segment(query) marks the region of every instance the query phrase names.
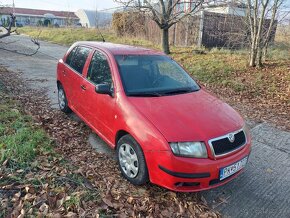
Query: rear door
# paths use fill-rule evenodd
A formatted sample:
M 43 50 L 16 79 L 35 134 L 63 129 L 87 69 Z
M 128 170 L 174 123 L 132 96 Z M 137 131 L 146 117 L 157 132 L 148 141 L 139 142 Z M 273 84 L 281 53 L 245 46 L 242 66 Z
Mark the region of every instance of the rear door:
M 96 50 L 93 55 L 90 63 L 88 67 L 87 76 L 87 80 L 85 101 L 86 111 L 88 111 L 89 120 L 91 125 L 98 133 L 102 135 L 110 141 L 114 141 L 113 138 L 113 130 L 115 118 L 114 119 L 115 105 L 115 97 L 105 94 L 100 94 L 96 93 L 95 89 L 96 85 L 103 84 L 109 84 L 114 91 L 114 85 L 110 65 L 109 59 L 103 52 Z
M 70 107 L 76 111 L 79 115 L 84 116 L 83 106 L 82 105 L 81 101 L 85 92 L 83 73 L 85 66 L 88 60 L 89 54 L 91 53 L 92 49 L 87 47 L 81 46 L 77 46 L 79 47 L 74 48 L 73 52 L 71 56 L 69 55 L 66 60 L 66 70 L 67 84 L 64 85 L 69 88 L 67 88 L 67 92 L 68 98 L 70 102 Z

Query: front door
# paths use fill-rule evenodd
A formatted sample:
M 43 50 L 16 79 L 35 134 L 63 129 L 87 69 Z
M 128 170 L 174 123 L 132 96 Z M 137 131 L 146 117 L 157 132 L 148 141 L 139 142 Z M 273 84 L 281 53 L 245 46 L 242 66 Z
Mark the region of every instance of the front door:
M 98 94 L 95 90 L 95 86 L 101 84 L 109 84 L 113 90 L 114 88 L 111 71 L 109 64 L 108 59 L 105 54 L 99 51 L 95 51 L 93 55 L 87 71 L 87 81 L 86 90 L 87 94 L 85 97 L 86 107 L 86 111 L 88 111 L 89 121 L 91 125 L 98 133 L 102 135 L 110 141 L 114 141 L 113 131 L 113 127 L 115 118 L 114 119 L 115 98 L 109 95 L 105 94 Z

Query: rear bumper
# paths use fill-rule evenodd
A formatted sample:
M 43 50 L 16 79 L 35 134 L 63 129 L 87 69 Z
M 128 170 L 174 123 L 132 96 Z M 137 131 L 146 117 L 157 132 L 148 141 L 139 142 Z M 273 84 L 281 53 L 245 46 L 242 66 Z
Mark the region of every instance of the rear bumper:
M 221 181 L 219 179 L 219 170 L 236 162 L 242 159 L 250 154 L 251 149 L 249 143 L 240 150 L 229 156 L 221 158 L 216 160 L 208 159 L 199 159 L 179 157 L 173 155 L 171 151 L 153 151 L 145 152 L 146 161 L 148 166 L 150 178 L 151 182 L 174 191 L 185 192 L 193 192 L 205 190 L 217 187 L 222 185 L 228 182 L 239 175 L 243 170 L 243 169 L 239 171 L 233 175 Z

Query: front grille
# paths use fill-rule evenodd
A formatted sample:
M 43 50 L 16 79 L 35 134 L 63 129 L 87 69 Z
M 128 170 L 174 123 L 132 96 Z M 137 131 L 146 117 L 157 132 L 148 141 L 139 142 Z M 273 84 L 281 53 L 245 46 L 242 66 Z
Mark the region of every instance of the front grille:
M 241 147 L 246 144 L 246 138 L 245 134 L 243 130 L 240 130 L 240 131 L 233 133 L 235 139 L 232 143 L 229 139 L 228 135 L 221 137 L 216 139 L 210 140 L 209 144 L 211 145 L 215 155 L 217 156 L 232 152 L 233 151 Z

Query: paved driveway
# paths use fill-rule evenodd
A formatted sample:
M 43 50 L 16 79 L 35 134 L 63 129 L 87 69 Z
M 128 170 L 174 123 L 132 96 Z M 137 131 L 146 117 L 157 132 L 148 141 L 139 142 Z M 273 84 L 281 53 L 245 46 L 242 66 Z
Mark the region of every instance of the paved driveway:
M 45 42 L 41 42 L 41 47 L 39 51 L 36 55 L 32 56 L 27 56 L 16 54 L 12 52 L 5 51 L 0 49 L 0 64 L 4 66 L 13 71 L 22 72 L 24 77 L 29 84 L 33 87 L 37 89 L 46 89 L 48 95 L 51 100 L 52 107 L 57 107 L 57 97 L 56 93 L 57 89 L 56 84 L 56 66 L 59 59 L 63 57 L 68 48 L 67 47 Z M 11 50 L 16 50 L 20 52 L 28 54 L 35 51 L 36 47 L 31 41 L 29 37 L 19 36 L 12 36 L 1 40 L 7 43 L 0 43 L 0 48 L 5 48 Z
M 290 133 L 281 131 L 267 124 L 263 123 L 254 126 L 251 130 L 253 137 L 253 147 L 251 156 L 245 172 L 236 179 L 224 186 L 210 191 L 202 192 L 207 202 L 226 217 L 290 217 Z M 12 71 L 19 71 L 23 72 L 23 76 L 31 86 L 37 89 L 45 88 L 52 103 L 52 108 L 57 106 L 55 75 L 57 60 L 62 57 L 67 49 L 66 47 L 44 42 L 41 42 L 41 49 L 34 57 L 27 57 L 0 50 L 0 64 L 5 66 Z M 25 51 L 29 51 L 29 38 L 22 36 L 13 36 L 5 41 L 19 40 L 18 42 L 7 45 L 0 43 L 0 47 L 6 46 L 7 47 Z M 91 144 L 102 152 L 106 150 L 103 147 L 105 143 L 93 134 L 88 139 Z

